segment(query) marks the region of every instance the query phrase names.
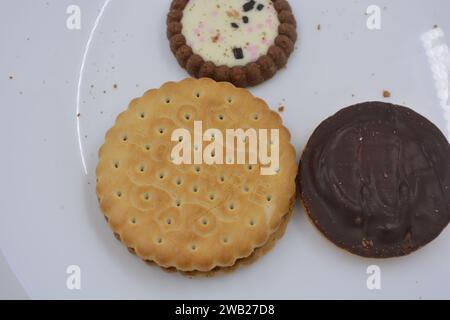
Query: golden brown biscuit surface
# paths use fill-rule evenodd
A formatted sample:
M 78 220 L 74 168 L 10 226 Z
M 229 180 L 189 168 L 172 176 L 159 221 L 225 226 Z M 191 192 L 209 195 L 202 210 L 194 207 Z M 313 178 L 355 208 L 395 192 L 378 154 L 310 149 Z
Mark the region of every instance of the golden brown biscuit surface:
M 239 89 L 228 83 L 218 83 L 209 79 L 187 79 L 179 83 L 169 82 L 157 90 L 150 90 L 142 97 L 131 102 L 129 108 L 117 118 L 116 124 L 108 131 L 104 145 L 100 149 L 97 170 L 97 193 L 102 210 L 115 234 L 143 260 L 152 261 L 164 268 L 173 268 L 184 272 L 194 271 L 207 272 L 219 267 L 231 267 L 240 259 L 248 257 L 258 248 L 264 246 L 277 230 L 290 209 L 292 198 L 295 194 L 295 179 L 297 171 L 294 148 L 290 143 L 290 133 L 283 126 L 279 115 L 268 108 L 265 102 L 251 95 L 247 90 Z M 194 121 L 202 121 L 204 131 L 211 128 L 222 130 L 231 129 L 279 129 L 280 141 L 280 166 L 277 175 L 261 176 L 260 165 L 208 165 L 204 164 L 174 165 L 170 154 L 177 142 L 172 142 L 172 132 L 182 127 L 193 134 Z
M 173 267 L 166 268 L 160 267 L 163 270 L 170 273 L 178 273 L 191 278 L 202 276 L 208 277 L 212 277 L 233 272 L 242 267 L 250 265 L 254 263 L 271 251 L 271 249 L 275 246 L 276 242 L 284 236 L 289 222 L 293 215 L 293 211 L 295 204 L 295 197 L 292 198 L 290 211 L 284 216 L 280 225 L 276 231 L 272 234 L 264 245 L 255 249 L 250 256 L 243 258 L 237 260 L 233 266 L 229 267 L 216 267 L 208 272 L 194 271 L 180 271 Z M 152 261 L 144 261 L 151 266 L 158 266 Z M 117 240 L 121 241 L 120 235 L 114 234 Z M 136 254 L 134 250 L 129 248 L 130 253 Z

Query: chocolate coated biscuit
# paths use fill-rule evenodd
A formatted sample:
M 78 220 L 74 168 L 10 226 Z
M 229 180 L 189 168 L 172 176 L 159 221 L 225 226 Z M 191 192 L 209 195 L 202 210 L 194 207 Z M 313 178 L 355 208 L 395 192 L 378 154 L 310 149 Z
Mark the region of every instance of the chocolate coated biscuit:
M 355 254 L 366 257 L 385 258 L 407 255 L 431 242 L 440 234 L 450 221 L 450 147 L 447 140 L 437 127 L 425 118 L 408 108 L 379 102 L 368 102 L 346 108 L 322 123 L 312 135 L 302 156 L 300 180 L 303 202 L 310 217 L 316 226 L 326 237 L 337 245 Z

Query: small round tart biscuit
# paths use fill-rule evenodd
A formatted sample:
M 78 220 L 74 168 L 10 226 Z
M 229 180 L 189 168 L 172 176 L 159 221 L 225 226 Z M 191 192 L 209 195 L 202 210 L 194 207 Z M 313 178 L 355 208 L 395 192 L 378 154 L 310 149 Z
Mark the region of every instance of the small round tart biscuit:
M 123 243 L 145 261 L 155 262 L 159 266 L 185 272 L 209 272 L 218 268 L 231 268 L 236 262 L 251 256 L 257 249 L 266 246 L 277 233 L 291 210 L 296 191 L 295 179 L 297 172 L 295 148 L 290 143 L 290 133 L 282 124 L 280 116 L 275 112 L 270 110 L 264 101 L 255 97 L 245 89 L 239 89 L 228 83 L 221 83 L 205 78 L 199 80 L 187 79 L 178 83 L 170 82 L 163 85 L 160 89 L 148 91 L 144 96 L 131 102 L 127 111 L 118 116 L 116 123 L 107 133 L 105 143 L 100 149 L 97 170 L 97 193 L 102 211 L 114 232 Z M 239 142 L 245 146 L 241 153 L 229 149 L 233 141 L 236 149 Z M 239 131 L 249 135 L 232 136 Z M 252 140 L 258 151 L 251 149 Z
M 255 86 L 274 76 L 277 70 L 285 66 L 297 40 L 296 21 L 289 4 L 286 0 L 173 0 L 167 20 L 167 35 L 170 41 L 171 49 L 181 66 L 186 69 L 194 77 L 208 77 L 220 81 L 228 81 L 239 87 Z
M 338 246 L 350 252 L 364 257 L 387 258 L 407 255 L 424 246 L 436 238 L 450 222 L 450 146 L 446 138 L 437 127 L 425 118 L 408 108 L 380 102 L 367 102 L 344 109 L 322 123 L 312 135 L 302 156 L 300 178 L 303 202 L 309 216 L 318 229 L 330 240 Z

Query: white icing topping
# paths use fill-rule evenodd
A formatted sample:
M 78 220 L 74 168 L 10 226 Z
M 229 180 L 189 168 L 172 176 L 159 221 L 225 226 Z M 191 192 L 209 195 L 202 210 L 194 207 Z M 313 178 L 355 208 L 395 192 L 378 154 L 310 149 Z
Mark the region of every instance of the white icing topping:
M 225 65 L 229 67 L 242 66 L 255 61 L 260 57 L 266 54 L 278 34 L 279 21 L 277 13 L 271 0 L 190 0 L 183 12 L 182 26 L 183 25 L 182 33 L 185 37 L 188 45 L 192 48 L 193 52 L 199 55 L 206 61 L 210 61 L 219 66 Z

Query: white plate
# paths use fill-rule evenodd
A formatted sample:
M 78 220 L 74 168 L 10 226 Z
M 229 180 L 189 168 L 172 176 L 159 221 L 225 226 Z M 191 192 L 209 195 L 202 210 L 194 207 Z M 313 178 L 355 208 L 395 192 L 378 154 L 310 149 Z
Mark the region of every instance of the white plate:
M 0 226 L 0 246 L 10 265 L 31 298 L 160 298 L 179 299 L 214 298 L 288 299 L 315 298 L 450 298 L 450 228 L 426 248 L 407 257 L 382 261 L 363 259 L 343 252 L 324 239 L 307 220 L 298 206 L 285 236 L 270 253 L 254 264 L 231 274 L 208 279 L 190 279 L 149 266 L 130 254 L 112 235 L 99 210 L 95 194 L 95 170 L 98 149 L 107 130 L 131 99 L 170 80 L 180 80 L 187 76 L 171 54 L 165 34 L 165 17 L 170 1 L 112 1 L 101 2 L 80 1 L 83 16 L 97 23 L 85 31 L 82 42 L 88 45 L 74 48 L 78 40 L 72 31 L 56 30 L 52 23 L 57 20 L 63 30 L 65 9 L 70 3 L 51 3 L 55 9 L 46 11 L 44 2 L 39 2 L 39 13 L 59 16 L 30 29 L 31 23 L 22 21 L 15 36 L 8 34 L 4 26 L 15 21 L 5 14 L 1 34 L 2 48 L 10 44 L 20 47 L 18 58 L 10 53 L 1 56 L 1 94 L 3 98 L 1 135 L 6 146 L 0 161 L 2 172 Z M 382 18 L 382 30 L 368 30 L 366 10 L 372 1 L 299 1 L 290 0 L 299 23 L 300 40 L 287 68 L 278 73 L 275 78 L 250 91 L 264 99 L 275 109 L 282 104 L 286 108 L 282 116 L 293 137 L 293 141 L 299 153 L 317 124 L 343 107 L 367 100 L 384 100 L 409 106 L 433 121 L 450 137 L 449 96 L 450 57 L 446 43 L 450 40 L 450 3 L 446 1 L 378 1 Z M 66 267 L 77 264 L 81 269 L 82 290 L 68 291 Z M 366 285 L 367 269 L 371 264 L 381 267 L 382 290 L 369 290 Z M 22 80 L 40 84 L 26 87 L 32 92 L 20 92 L 20 85 L 6 77 L 13 73 L 23 74 Z M 74 49 L 78 60 L 73 68 L 66 67 L 66 59 L 61 56 L 65 46 Z M 55 32 L 58 42 L 49 48 L 42 47 Z M 73 73 L 74 82 L 63 78 L 69 69 L 81 70 Z M 17 12 L 22 9 L 10 1 L 6 7 Z M 383 89 L 392 92 L 390 100 L 382 97 Z M 40 59 L 25 60 L 29 52 Z M 39 83 L 51 78 L 53 83 Z M 43 94 L 47 104 L 41 106 Z

